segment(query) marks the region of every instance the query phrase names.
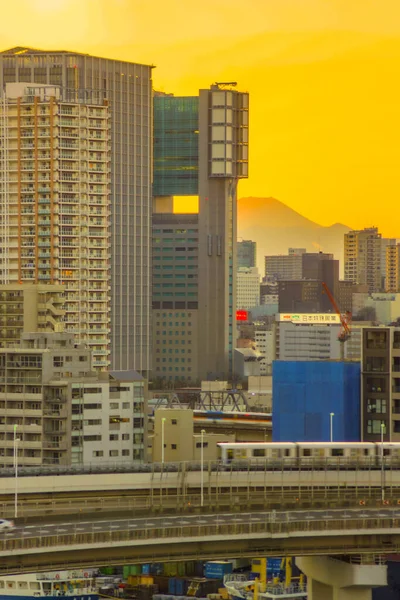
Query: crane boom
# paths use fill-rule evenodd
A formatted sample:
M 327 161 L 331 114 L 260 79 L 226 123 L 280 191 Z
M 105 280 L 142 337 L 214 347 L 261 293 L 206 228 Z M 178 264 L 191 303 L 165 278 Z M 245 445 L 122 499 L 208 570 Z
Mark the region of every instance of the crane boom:
M 351 313 L 347 312 L 344 314 L 340 311 L 339 307 L 334 297 L 326 283 L 322 281 L 322 286 L 330 301 L 335 311 L 338 315 L 340 319 L 341 325 L 341 331 L 339 335 L 339 341 L 346 342 L 349 338 L 351 334 L 351 330 L 350 326 L 351 320 Z

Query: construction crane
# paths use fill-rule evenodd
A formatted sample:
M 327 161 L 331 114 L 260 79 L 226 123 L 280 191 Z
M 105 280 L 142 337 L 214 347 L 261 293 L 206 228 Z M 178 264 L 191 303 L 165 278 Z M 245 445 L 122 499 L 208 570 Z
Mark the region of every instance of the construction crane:
M 351 321 L 352 315 L 348 310 L 344 313 L 341 312 L 337 303 L 334 297 L 326 283 L 322 281 L 322 286 L 330 301 L 335 311 L 340 318 L 341 326 L 340 332 L 338 337 L 338 341 L 342 343 L 341 348 L 341 360 L 344 360 L 344 343 L 347 342 L 351 335 Z

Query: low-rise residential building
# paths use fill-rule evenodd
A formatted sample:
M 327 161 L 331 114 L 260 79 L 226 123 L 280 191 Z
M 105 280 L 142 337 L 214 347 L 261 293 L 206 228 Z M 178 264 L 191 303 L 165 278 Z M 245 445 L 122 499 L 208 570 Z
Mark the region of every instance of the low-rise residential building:
M 113 463 L 144 459 L 145 437 L 145 383 L 141 376 L 128 373 L 93 372 L 91 350 L 82 344 L 76 344 L 72 333 L 23 333 L 18 347 L 0 348 L 0 466 L 12 466 L 14 462 L 14 452 L 18 451 L 18 464 L 22 466 L 63 465 L 83 465 L 108 461 Z

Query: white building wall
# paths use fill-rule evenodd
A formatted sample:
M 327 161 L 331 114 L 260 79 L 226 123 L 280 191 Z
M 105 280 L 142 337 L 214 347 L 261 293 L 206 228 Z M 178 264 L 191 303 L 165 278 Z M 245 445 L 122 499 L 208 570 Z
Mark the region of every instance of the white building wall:
M 86 384 L 81 387 L 82 393 L 79 401 L 73 400 L 72 441 L 72 464 L 94 465 L 107 463 L 112 464 L 130 463 L 144 458 L 144 426 L 145 410 L 143 384 L 136 382 L 112 382 Z M 76 407 L 81 406 L 79 415 Z
M 260 278 L 258 269 L 254 267 L 255 268 L 242 268 L 237 271 L 237 309 L 239 310 L 243 309 L 246 310 L 259 305 L 260 303 Z

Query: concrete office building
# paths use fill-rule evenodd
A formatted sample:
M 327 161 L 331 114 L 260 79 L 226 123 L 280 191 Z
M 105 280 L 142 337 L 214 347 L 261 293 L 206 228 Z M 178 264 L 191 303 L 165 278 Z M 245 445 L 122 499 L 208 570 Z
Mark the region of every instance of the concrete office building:
M 172 462 L 194 461 L 199 462 L 201 459 L 201 452 L 203 446 L 203 457 L 204 461 L 216 461 L 219 457 L 219 453 L 218 442 L 236 442 L 235 434 L 226 434 L 222 432 L 212 433 L 207 432 L 202 435 L 194 432 L 194 428 L 193 411 L 188 409 L 159 409 L 155 411 L 151 453 L 153 462 Z M 164 450 L 161 449 L 164 444 Z
M 337 360 L 341 359 L 341 342 L 337 339 L 341 328 L 338 314 L 297 314 L 283 313 L 276 315 L 276 321 L 274 325 L 274 360 L 305 360 L 310 361 Z M 361 325 L 353 323 L 351 338 L 344 344 L 345 358 L 351 360 L 360 360 L 361 354 Z
M 236 305 L 238 310 L 246 310 L 259 305 L 260 303 L 260 278 L 258 270 L 256 267 L 248 268 L 242 267 L 238 269 L 236 277 L 237 285 L 237 301 Z
M 0 285 L 0 347 L 3 348 L 18 345 L 22 333 L 33 332 L 62 332 L 64 328 L 64 319 L 65 312 L 63 308 L 64 300 L 63 295 L 64 287 L 59 285 L 43 284 L 22 284 Z
M 0 108 L 0 138 L 3 148 L 0 158 L 2 181 L 0 188 L 1 209 L 0 226 L 2 249 L 0 256 L 0 280 L 2 284 L 34 283 L 47 284 L 64 284 L 65 330 L 74 334 L 77 343 L 83 342 L 93 348 L 94 368 L 105 371 L 109 364 L 110 331 L 109 266 L 110 156 L 109 111 L 107 101 L 97 94 L 87 93 L 83 100 L 66 92 L 55 86 L 37 85 L 28 86 L 23 83 L 8 83 Z
M 242 240 L 237 242 L 237 265 L 238 269 L 243 268 L 241 267 L 248 268 L 256 267 L 256 242 L 249 240 Z
M 400 327 L 366 327 L 363 332 L 362 347 L 362 413 L 361 417 L 362 439 L 366 441 L 377 441 L 381 440 L 382 426 L 385 441 L 400 442 Z
M 0 88 L 11 82 L 19 82 L 57 86 L 72 93 L 72 97 L 84 100 L 97 94 L 101 101 L 107 100 L 110 104 L 111 142 L 111 320 L 111 363 L 113 368 L 122 370 L 133 369 L 143 372 L 150 370 L 151 314 L 151 245 L 152 113 L 152 95 L 151 66 L 100 58 L 68 51 L 42 51 L 30 48 L 18 47 L 0 53 Z M 97 164 L 97 151 L 101 153 L 100 163 L 105 167 L 110 163 L 103 161 L 103 149 L 100 138 L 95 136 L 89 156 L 81 156 L 84 160 Z M 92 181 L 94 195 L 103 194 L 102 179 L 106 178 L 106 172 L 95 168 Z M 98 134 L 107 130 L 103 127 L 96 128 Z M 92 219 L 94 228 L 97 216 L 93 215 Z M 74 142 L 71 136 L 67 141 Z M 65 115 L 66 120 L 72 115 Z
M 201 326 L 198 330 L 198 372 L 201 379 L 227 376 L 232 373 L 234 340 L 236 321 L 236 289 L 237 187 L 239 179 L 248 177 L 248 94 L 237 92 L 233 87 L 215 83 L 210 89 L 200 91 L 198 97 L 182 98 L 157 94 L 154 99 L 154 212 L 172 212 L 173 205 L 171 198 L 175 195 L 199 196 L 198 226 L 199 230 L 198 257 L 200 268 L 198 272 L 198 319 Z
M 381 270 L 382 258 L 382 237 L 377 228 L 369 228 L 362 230 L 354 230 L 345 234 L 344 239 L 344 268 L 345 280 L 351 281 L 356 284 L 366 284 L 370 293 L 381 291 L 382 285 L 382 274 Z
M 198 214 L 153 214 L 153 376 L 170 381 L 182 379 L 195 382 L 199 378 L 198 352 Z
M 302 278 L 302 252 L 294 253 L 289 249 L 289 255 L 273 255 L 265 256 L 265 278 L 273 278 L 276 280 L 297 280 Z

